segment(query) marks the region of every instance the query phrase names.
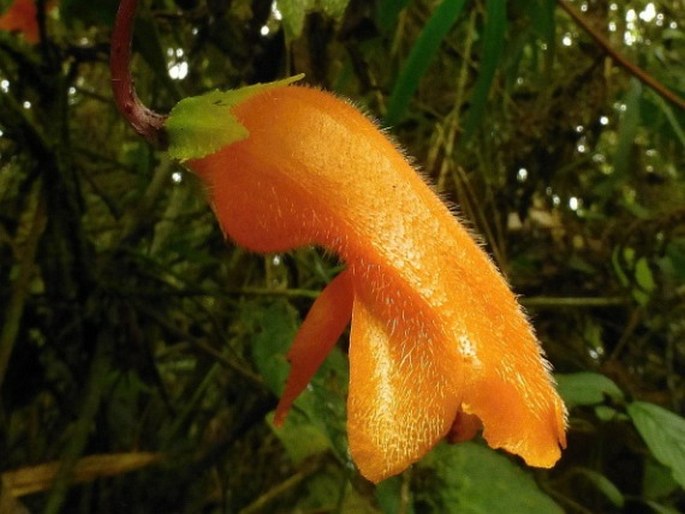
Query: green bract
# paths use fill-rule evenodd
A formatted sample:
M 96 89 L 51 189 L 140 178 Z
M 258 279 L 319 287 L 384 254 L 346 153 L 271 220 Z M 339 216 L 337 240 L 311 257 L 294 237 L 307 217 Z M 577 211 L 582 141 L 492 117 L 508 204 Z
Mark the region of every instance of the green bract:
M 269 83 L 252 85 L 229 91 L 214 91 L 181 100 L 171 111 L 165 125 L 169 140 L 168 152 L 171 157 L 179 160 L 198 159 L 213 153 L 223 147 L 248 137 L 248 130 L 232 115 L 231 108 L 255 95 L 277 87 L 285 86 L 301 79 L 304 75 L 300 74 L 295 76 Z

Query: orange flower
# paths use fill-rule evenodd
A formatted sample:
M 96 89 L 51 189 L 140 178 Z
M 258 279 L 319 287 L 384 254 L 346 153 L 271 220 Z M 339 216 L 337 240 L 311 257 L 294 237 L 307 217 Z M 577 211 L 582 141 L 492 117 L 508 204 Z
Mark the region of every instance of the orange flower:
M 547 363 L 527 321 L 503 277 L 477 243 L 378 128 L 349 104 L 316 89 L 284 85 L 246 95 L 229 108 L 231 113 L 247 131 L 243 138 L 208 156 L 187 163 L 206 182 L 213 207 L 225 233 L 241 245 L 256 252 L 279 252 L 305 245 L 319 245 L 337 254 L 348 266 L 321 294 L 306 317 L 289 354 L 292 370 L 275 416 L 278 424 L 351 320 L 348 432 L 351 455 L 364 476 L 375 482 L 400 472 L 419 459 L 445 435 L 457 441 L 472 437 L 481 426 L 487 444 L 521 456 L 531 466 L 552 467 L 565 444 L 565 408 L 552 383 Z
M 27 42 L 31 44 L 39 43 L 40 37 L 37 16 L 37 8 L 34 0 L 15 0 L 6 12 L 0 16 L 0 30 L 11 31 L 16 31 L 22 33 Z M 49 1 L 46 5 L 46 10 L 50 10 L 56 6 L 56 1 Z

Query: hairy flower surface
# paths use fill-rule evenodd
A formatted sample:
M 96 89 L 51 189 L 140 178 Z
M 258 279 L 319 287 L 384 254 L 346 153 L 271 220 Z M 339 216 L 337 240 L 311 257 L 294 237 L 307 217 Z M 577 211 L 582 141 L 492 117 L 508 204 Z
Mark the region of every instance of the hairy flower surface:
M 275 417 L 281 423 L 288 410 L 351 320 L 349 359 L 348 435 L 351 455 L 364 476 L 376 482 L 399 472 L 417 460 L 445 436 L 457 441 L 472 437 L 481 427 L 487 444 L 521 456 L 531 466 L 551 467 L 565 445 L 565 408 L 555 390 L 539 344 L 507 284 L 483 250 L 383 133 L 354 107 L 328 93 L 306 87 L 281 86 L 255 91 L 226 108 L 246 131 L 238 140 L 205 157 L 188 160 L 188 165 L 206 182 L 213 207 L 224 232 L 242 247 L 258 252 L 280 252 L 306 245 L 319 245 L 337 254 L 348 267 L 329 284 L 311 308 L 290 351 L 291 373 Z

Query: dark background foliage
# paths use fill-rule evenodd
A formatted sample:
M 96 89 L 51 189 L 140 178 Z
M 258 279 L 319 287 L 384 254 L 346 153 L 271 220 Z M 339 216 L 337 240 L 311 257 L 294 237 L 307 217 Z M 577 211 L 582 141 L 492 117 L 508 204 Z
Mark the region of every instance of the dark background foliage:
M 152 107 L 164 113 L 184 96 L 304 73 L 308 83 L 338 92 L 378 119 L 476 232 L 522 298 L 555 370 L 570 411 L 569 446 L 554 470 L 528 469 L 515 458 L 490 450 L 480 441 L 438 448 L 413 468 L 375 487 L 358 476 L 346 452 L 344 407 L 347 372 L 344 340 L 324 366 L 282 430 L 272 429 L 269 420 L 288 368 L 283 356 L 314 297 L 341 267 L 334 257 L 311 247 L 268 257 L 250 254 L 224 241 L 195 177 L 135 136 L 117 114 L 111 98 L 107 60 L 116 0 L 63 0 L 42 19 L 42 42 L 31 46 L 19 35 L 0 32 L 0 470 L 4 472 L 0 511 L 21 512 L 16 497 L 32 512 L 170 513 L 343 512 L 393 513 L 456 512 L 677 512 L 685 509 L 684 326 L 685 302 L 685 112 L 621 67 L 624 58 L 682 98 L 685 92 L 685 6 L 681 0 L 569 1 L 620 56 L 607 54 L 554 0 L 403 0 L 175 0 L 144 1 L 136 24 L 134 69 L 140 96 Z

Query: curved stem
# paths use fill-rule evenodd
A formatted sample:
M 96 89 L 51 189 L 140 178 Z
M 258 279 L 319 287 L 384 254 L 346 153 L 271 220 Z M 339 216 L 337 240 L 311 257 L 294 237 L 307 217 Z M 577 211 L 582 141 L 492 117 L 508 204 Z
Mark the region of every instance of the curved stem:
M 636 65 L 629 61 L 622 55 L 614 49 L 608 39 L 594 28 L 580 13 L 565 0 L 557 0 L 558 5 L 574 20 L 574 22 L 587 32 L 591 37 L 616 63 L 664 98 L 682 109 L 685 109 L 685 100 L 670 90 L 659 81 Z
M 143 104 L 136 93 L 130 68 L 131 60 L 131 45 L 134 21 L 138 0 L 121 0 L 112 32 L 110 62 L 111 81 L 115 102 L 120 112 L 138 134 L 142 136 L 151 144 L 161 149 L 165 149 L 168 145 L 164 126 L 167 116 L 152 111 Z

